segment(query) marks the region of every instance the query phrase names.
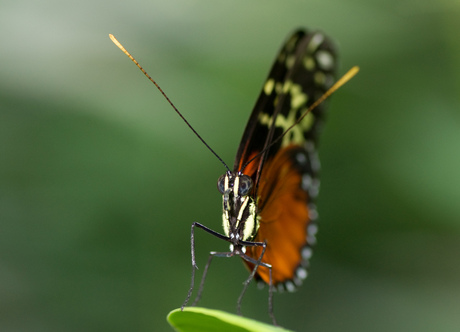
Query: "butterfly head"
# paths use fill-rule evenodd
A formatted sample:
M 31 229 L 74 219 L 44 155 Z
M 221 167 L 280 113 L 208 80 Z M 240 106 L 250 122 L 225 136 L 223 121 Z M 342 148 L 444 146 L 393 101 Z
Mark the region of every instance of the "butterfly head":
M 238 245 L 239 241 L 249 241 L 256 235 L 259 224 L 256 215 L 256 205 L 253 198 L 250 194 L 253 187 L 253 182 L 250 176 L 237 172 L 232 172 L 228 171 L 219 178 L 217 185 L 219 191 L 223 196 L 223 226 L 225 234 L 232 240 L 234 246 Z

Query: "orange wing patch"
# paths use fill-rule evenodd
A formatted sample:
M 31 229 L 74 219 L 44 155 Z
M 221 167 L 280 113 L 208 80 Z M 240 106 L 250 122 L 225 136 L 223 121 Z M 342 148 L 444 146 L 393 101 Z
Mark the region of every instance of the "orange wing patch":
M 273 159 L 266 162 L 264 166 L 263 174 L 259 184 L 258 201 L 260 220 L 260 228 L 254 241 L 261 242 L 266 241 L 267 248 L 262 261 L 272 265 L 272 279 L 274 285 L 293 279 L 297 268 L 302 261 L 301 250 L 307 241 L 307 226 L 309 222 L 308 195 L 301 187 L 302 176 L 292 157 L 294 149 L 299 149 L 298 145 L 291 145 L 279 151 Z M 247 254 L 255 259 L 259 258 L 262 251 L 262 247 L 247 247 Z M 269 285 L 269 272 L 267 268 L 260 266 L 256 274 Z M 251 270 L 254 265 L 246 263 Z
M 252 160 L 245 168 L 244 167 L 243 174 L 253 177 L 256 173 L 258 169 L 260 161 L 260 156 L 256 158 L 255 157 L 259 154 L 260 151 L 255 151 L 251 153 L 247 159 L 248 161 L 254 158 L 256 159 Z M 241 170 L 247 161 L 242 159 L 239 163 L 238 170 Z

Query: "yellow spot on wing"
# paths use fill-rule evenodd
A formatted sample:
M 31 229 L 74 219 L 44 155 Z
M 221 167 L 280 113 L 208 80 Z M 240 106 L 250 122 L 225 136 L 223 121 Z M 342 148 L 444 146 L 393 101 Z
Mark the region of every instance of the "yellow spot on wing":
M 309 56 L 304 58 L 303 63 L 304 66 L 307 70 L 312 71 L 315 67 L 315 62 L 313 58 Z
M 276 82 L 275 87 L 276 93 L 278 94 L 275 100 L 275 104 L 277 103 L 279 95 L 282 94 L 290 95 L 291 99 L 290 104 L 290 111 L 286 116 L 282 114 L 278 114 L 274 123 L 275 127 L 281 128 L 284 133 L 297 119 L 298 114 L 303 114 L 299 110 L 305 107 L 308 97 L 302 90 L 302 88 L 299 84 L 295 84 L 289 80 L 281 84 L 280 82 Z M 304 140 L 303 133 L 311 128 L 314 121 L 314 117 L 312 114 L 308 114 L 299 124 L 291 129 L 291 135 L 287 135 L 283 137 L 282 146 L 284 147 L 293 143 L 301 144 Z M 259 123 L 268 127 L 272 126 L 273 116 L 262 112 L 259 116 Z M 264 88 L 268 90 L 274 82 L 269 80 Z
M 287 68 L 289 69 L 293 67 L 296 59 L 296 56 L 294 55 L 289 55 L 286 60 L 286 64 L 285 62 Z
M 292 81 L 289 80 L 285 82 L 282 88 L 282 92 L 285 93 L 289 92 L 293 84 L 292 85 Z
M 326 76 L 323 72 L 319 71 L 317 71 L 314 75 L 314 79 L 316 84 L 319 85 L 325 85 L 326 81 Z
M 276 82 L 272 79 L 268 79 L 264 86 L 264 91 L 266 95 L 270 95 L 272 93 L 275 83 Z
M 300 85 L 293 85 L 291 91 L 291 107 L 296 110 L 305 104 L 307 100 L 307 96 L 302 92 Z
M 293 96 L 292 95 L 291 104 L 291 105 L 293 109 L 297 109 L 306 103 L 307 99 L 305 94 L 298 94 Z

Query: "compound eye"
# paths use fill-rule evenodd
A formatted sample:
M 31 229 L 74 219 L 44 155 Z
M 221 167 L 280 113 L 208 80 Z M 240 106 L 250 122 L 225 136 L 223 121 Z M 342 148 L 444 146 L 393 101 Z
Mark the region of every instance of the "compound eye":
M 252 188 L 253 184 L 252 178 L 246 175 L 240 175 L 238 193 L 239 195 L 244 196 L 248 195 L 248 194 Z
M 225 190 L 225 179 L 227 174 L 226 173 L 222 175 L 218 178 L 217 185 L 218 191 L 222 194 L 224 194 Z

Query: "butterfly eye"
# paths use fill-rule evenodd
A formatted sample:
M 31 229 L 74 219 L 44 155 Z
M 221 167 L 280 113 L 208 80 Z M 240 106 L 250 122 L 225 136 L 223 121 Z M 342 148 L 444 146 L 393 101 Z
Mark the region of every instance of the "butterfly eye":
M 238 194 L 242 196 L 246 196 L 252 188 L 253 182 L 251 178 L 249 176 L 245 175 L 241 175 L 240 178 L 238 190 Z
M 224 194 L 225 190 L 225 180 L 226 174 L 224 174 L 220 176 L 217 182 L 217 186 L 218 190 L 221 194 Z

